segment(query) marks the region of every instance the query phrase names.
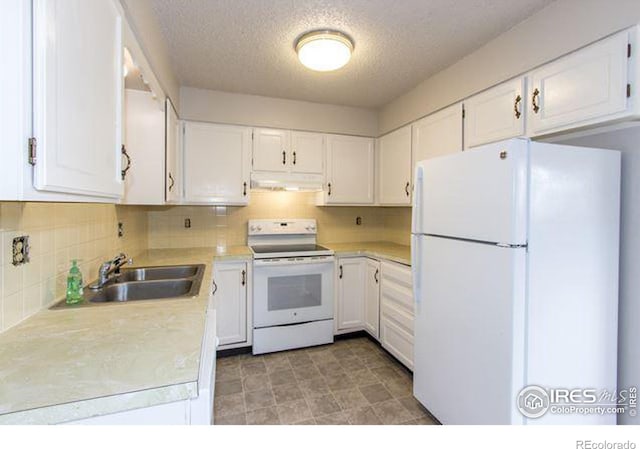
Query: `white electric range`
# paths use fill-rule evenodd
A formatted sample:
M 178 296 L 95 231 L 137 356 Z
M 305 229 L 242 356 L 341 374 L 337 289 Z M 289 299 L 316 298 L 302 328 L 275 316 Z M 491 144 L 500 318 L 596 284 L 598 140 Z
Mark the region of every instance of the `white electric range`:
M 316 220 L 311 219 L 272 219 L 268 220 L 250 220 L 248 224 L 248 243 L 254 255 L 253 270 L 253 355 L 310 346 L 333 343 L 334 266 L 335 262 L 333 251 L 316 244 L 317 230 Z

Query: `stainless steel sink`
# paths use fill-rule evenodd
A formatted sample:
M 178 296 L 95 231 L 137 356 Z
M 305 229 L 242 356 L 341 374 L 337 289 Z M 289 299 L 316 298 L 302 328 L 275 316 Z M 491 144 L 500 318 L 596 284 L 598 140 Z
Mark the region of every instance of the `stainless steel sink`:
M 91 290 L 85 287 L 84 301 L 75 305 L 67 305 L 64 299 L 55 304 L 51 309 L 62 309 L 72 307 L 78 307 L 95 306 L 103 304 L 147 300 L 170 299 L 196 297 L 199 293 L 206 265 L 178 265 L 176 266 L 164 266 L 140 267 L 122 270 L 120 274 L 115 276 L 99 290 Z
M 124 269 L 117 278 L 116 282 L 147 281 L 173 279 L 184 279 L 193 277 L 197 275 L 200 265 L 185 265 L 181 266 L 169 266 L 147 267 Z
M 178 279 L 174 280 L 164 280 L 137 282 L 128 282 L 111 284 L 96 292 L 89 299 L 90 302 L 98 303 L 105 302 L 119 302 L 154 299 L 172 298 L 194 296 L 198 293 L 199 287 L 194 291 L 195 284 L 193 281 L 184 279 Z

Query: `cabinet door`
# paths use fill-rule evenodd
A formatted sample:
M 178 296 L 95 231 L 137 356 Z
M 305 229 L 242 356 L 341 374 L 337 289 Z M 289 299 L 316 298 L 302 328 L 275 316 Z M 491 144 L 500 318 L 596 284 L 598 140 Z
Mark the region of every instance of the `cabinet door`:
M 292 167 L 292 171 L 296 173 L 307 174 L 323 174 L 323 162 L 325 158 L 325 138 L 323 134 L 304 132 L 298 132 L 292 131 L 291 136 L 290 159 Z
M 216 312 L 217 327 L 216 325 L 219 346 L 245 342 L 247 338 L 247 285 L 248 279 L 247 264 L 243 262 L 235 263 L 215 263 L 214 268 L 214 305 Z
M 250 166 L 251 129 L 246 127 L 195 122 L 185 122 L 184 139 L 183 145 L 184 151 L 184 171 L 185 201 L 197 203 L 230 204 L 247 204 Z
M 412 126 L 412 148 L 413 170 L 415 170 L 416 163 L 422 160 L 462 151 L 463 149 L 463 107 L 462 103 L 458 103 L 428 116 L 416 122 Z
M 290 171 L 291 157 L 289 153 L 290 139 L 290 131 L 275 129 L 256 128 L 253 132 L 253 170 L 256 171 L 281 173 Z
M 166 202 L 175 203 L 181 201 L 182 197 L 183 178 L 182 173 L 182 147 L 181 143 L 182 131 L 175 108 L 168 97 L 165 105 L 165 140 L 166 162 L 165 193 Z
M 378 153 L 379 161 L 378 191 L 379 195 L 378 202 L 382 205 L 411 205 L 411 181 L 412 176 L 411 167 L 411 127 L 407 126 L 384 136 L 379 139 L 379 149 Z
M 122 19 L 119 8 L 114 1 L 89 2 L 85 0 L 35 0 L 33 4 L 34 60 L 33 74 L 34 134 L 38 142 L 33 184 L 38 190 L 79 194 L 100 197 L 118 198 L 122 196 L 121 161 L 123 92 L 122 61 Z
M 125 191 L 124 200 L 125 204 L 155 205 L 164 204 L 165 192 L 165 113 L 149 91 L 126 89 L 125 94 L 125 113 L 126 117 L 125 138 L 125 146 L 130 161 L 130 165 L 125 177 Z
M 365 288 L 366 266 L 366 258 L 344 258 L 338 260 L 338 273 L 337 326 L 338 330 L 342 330 L 356 328 L 362 328 L 364 323 L 364 308 Z
M 627 109 L 627 84 L 628 48 L 629 38 L 628 31 L 624 31 L 543 66 L 531 73 L 529 135 L 536 135 L 584 125 L 605 120 L 607 116 L 623 112 Z
M 326 204 L 370 204 L 374 202 L 374 150 L 373 139 L 360 137 L 333 135 L 328 135 L 327 140 L 327 171 Z
M 525 84 L 525 78 L 523 77 L 502 84 L 465 100 L 464 105 L 465 109 L 464 128 L 464 141 L 465 149 L 488 143 L 521 136 L 525 134 L 525 116 L 526 110 L 525 101 L 526 97 Z
M 366 264 L 365 298 L 364 326 L 366 331 L 372 336 L 377 339 L 379 336 L 379 321 L 380 315 L 379 306 L 380 284 L 380 262 L 372 259 L 367 259 Z

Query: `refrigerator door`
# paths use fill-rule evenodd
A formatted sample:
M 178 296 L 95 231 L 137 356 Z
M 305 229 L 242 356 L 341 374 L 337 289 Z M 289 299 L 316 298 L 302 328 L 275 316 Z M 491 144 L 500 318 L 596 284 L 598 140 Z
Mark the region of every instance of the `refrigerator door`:
M 414 204 L 412 227 L 412 233 L 446 236 L 480 241 L 519 245 L 526 244 L 527 222 L 528 141 L 523 139 L 512 139 L 456 154 L 435 158 L 420 162 L 416 168 Z
M 515 409 L 517 394 L 524 385 L 525 309 L 525 272 L 526 248 L 503 248 L 487 244 L 428 236 L 417 236 L 415 259 L 418 263 L 419 289 L 416 294 L 414 373 L 414 396 L 437 418 L 444 424 L 508 424 L 523 423 L 523 418 Z

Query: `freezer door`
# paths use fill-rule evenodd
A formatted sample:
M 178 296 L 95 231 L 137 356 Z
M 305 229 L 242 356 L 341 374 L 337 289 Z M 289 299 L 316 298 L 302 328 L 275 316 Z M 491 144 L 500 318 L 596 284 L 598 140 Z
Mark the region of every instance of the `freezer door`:
M 516 410 L 516 397 L 524 382 L 525 253 L 525 248 L 503 248 L 493 245 L 434 237 L 418 237 L 416 260 L 420 287 L 416 301 L 414 356 L 414 395 L 442 424 L 523 424 L 523 418 Z
M 526 244 L 528 159 L 528 141 L 523 139 L 512 139 L 456 154 L 435 158 L 420 162 L 416 168 L 414 206 L 412 225 L 412 233 L 448 236 L 473 240 L 519 245 Z

